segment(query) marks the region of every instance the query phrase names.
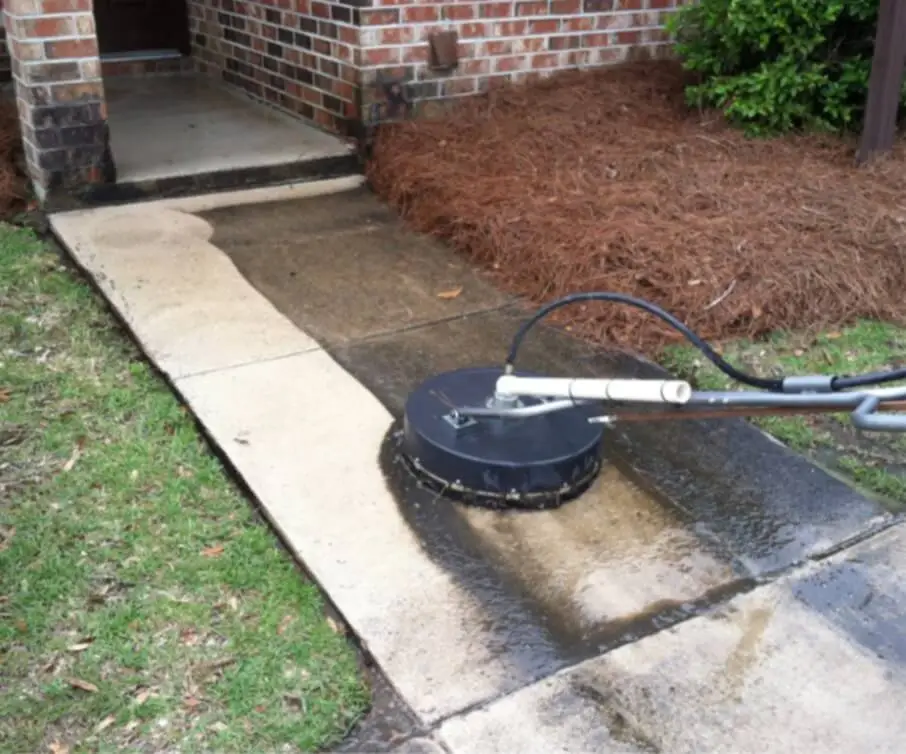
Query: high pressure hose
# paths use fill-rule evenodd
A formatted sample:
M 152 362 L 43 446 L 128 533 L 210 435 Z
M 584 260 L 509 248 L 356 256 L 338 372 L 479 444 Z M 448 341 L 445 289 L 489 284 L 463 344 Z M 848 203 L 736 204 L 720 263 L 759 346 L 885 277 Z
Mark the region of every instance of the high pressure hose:
M 831 391 L 836 391 L 885 383 L 906 379 L 906 369 L 892 370 L 848 377 L 786 378 L 768 379 L 748 374 L 737 369 L 727 362 L 706 342 L 679 320 L 653 303 L 629 295 L 613 292 L 586 292 L 569 295 L 549 303 L 540 309 L 518 329 L 512 341 L 505 365 L 505 374 L 513 373 L 518 352 L 526 335 L 540 321 L 554 311 L 571 304 L 592 301 L 626 304 L 643 310 L 657 317 L 678 331 L 700 351 L 714 366 L 731 379 L 754 388 L 776 392 L 786 392 L 790 381 L 802 387 L 815 385 Z

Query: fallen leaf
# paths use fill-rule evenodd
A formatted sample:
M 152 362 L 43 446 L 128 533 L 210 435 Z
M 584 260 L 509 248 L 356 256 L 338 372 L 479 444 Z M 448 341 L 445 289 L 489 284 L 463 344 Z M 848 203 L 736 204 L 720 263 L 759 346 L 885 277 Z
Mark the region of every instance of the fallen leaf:
M 16 531 L 16 527 L 5 528 L 0 526 L 0 551 L 5 550 L 9 545 Z
M 70 748 L 62 743 L 58 742 L 54 742 L 49 745 L 49 751 L 53 754 L 69 754 Z
M 203 549 L 201 553 L 204 557 L 217 557 L 224 552 L 224 548 L 222 545 L 218 545 Z
M 192 696 L 186 696 L 183 701 L 185 706 L 190 709 L 194 709 L 200 705 L 200 700 Z
M 115 721 L 115 716 L 109 715 L 100 722 L 95 728 L 95 732 L 98 733 L 103 731 L 110 727 Z
M 437 294 L 437 298 L 445 300 L 450 300 L 455 299 L 460 296 L 463 291 L 463 287 L 458 287 L 458 288 L 446 291 L 443 291 Z
M 177 475 L 182 478 L 190 478 L 194 476 L 194 472 L 188 469 L 181 465 L 179 465 L 177 469 Z
M 259 705 L 254 708 L 256 712 L 260 713 L 264 713 L 267 708 L 263 705 Z
M 184 629 L 180 635 L 182 644 L 186 646 L 194 646 L 198 644 L 200 639 L 197 633 L 191 629 Z
M 12 393 L 10 388 L 0 388 L 0 403 L 4 403 L 8 402 L 11 398 Z
M 150 689 L 143 689 L 135 696 L 135 702 L 137 705 L 141 705 L 145 703 L 150 697 L 151 693 Z
M 832 340 L 841 338 L 843 334 L 837 331 L 827 332 L 826 337 L 828 339 L 832 339 Z
M 278 635 L 282 635 L 286 630 L 292 621 L 293 619 L 293 615 L 286 615 L 281 621 L 278 627 L 277 631 Z
M 231 596 L 228 600 L 228 604 L 233 611 L 238 611 L 239 607 L 239 601 L 235 596 Z
M 344 634 L 345 632 L 342 626 L 336 621 L 332 618 L 328 616 L 326 620 L 328 625 L 333 632 L 339 634 Z
M 800 349 L 795 349 L 793 352 L 795 357 L 800 357 L 804 355 L 804 350 Z
M 81 652 L 85 650 L 91 646 L 93 642 L 93 639 L 89 639 L 82 642 L 74 644 L 67 648 L 69 652 Z
M 67 472 L 71 471 L 81 454 L 81 451 L 77 445 L 73 450 L 71 456 L 65 463 L 62 468 L 63 472 Z
M 68 680 L 68 682 L 72 687 L 83 690 L 90 693 L 97 693 L 99 690 L 97 686 L 82 679 L 73 678 Z
M 20 633 L 24 633 L 28 632 L 28 624 L 22 619 L 18 619 L 15 623 L 15 627 Z

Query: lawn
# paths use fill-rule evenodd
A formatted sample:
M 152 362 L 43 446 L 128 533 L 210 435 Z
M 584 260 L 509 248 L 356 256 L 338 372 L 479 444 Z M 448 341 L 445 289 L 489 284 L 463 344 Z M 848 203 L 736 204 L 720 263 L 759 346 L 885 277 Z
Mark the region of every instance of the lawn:
M 0 224 L 0 751 L 70 753 L 124 751 L 311 752 L 336 744 L 366 710 L 370 698 L 353 649 L 337 623 L 326 616 L 321 594 L 302 575 L 208 448 L 186 411 L 121 330 L 91 289 L 30 231 Z
M 906 329 L 865 319 L 850 327 L 813 336 L 781 334 L 757 341 L 737 341 L 724 346 L 722 356 L 735 365 L 762 376 L 818 374 L 854 374 L 906 366 Z M 751 421 L 795 450 L 855 483 L 865 491 L 881 498 L 893 508 L 906 506 L 906 435 L 861 433 L 851 425 L 847 413 L 817 416 L 756 418 Z M 693 349 L 681 346 L 666 348 L 660 359 L 665 367 L 704 390 L 740 389 Z

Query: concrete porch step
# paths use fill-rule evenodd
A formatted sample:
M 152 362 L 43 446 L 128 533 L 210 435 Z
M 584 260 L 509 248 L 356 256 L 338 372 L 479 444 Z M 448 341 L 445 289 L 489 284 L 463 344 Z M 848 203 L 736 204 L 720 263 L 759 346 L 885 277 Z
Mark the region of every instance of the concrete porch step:
M 116 167 L 116 183 L 87 188 L 78 199 L 89 205 L 181 196 L 346 176 L 362 172 L 353 147 L 342 139 L 260 103 L 212 79 L 196 74 L 110 78 L 105 81 L 111 149 Z

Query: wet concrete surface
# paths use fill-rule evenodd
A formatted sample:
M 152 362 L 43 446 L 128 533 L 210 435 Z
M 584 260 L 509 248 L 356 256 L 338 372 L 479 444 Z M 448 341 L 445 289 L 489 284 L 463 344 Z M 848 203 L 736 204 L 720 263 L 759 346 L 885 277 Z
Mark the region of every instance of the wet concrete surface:
M 696 539 L 684 515 L 652 498 L 620 473 L 618 467 L 609 463 L 589 490 L 576 500 L 550 511 L 494 511 L 452 502 L 421 484 L 401 459 L 397 424 L 388 435 L 380 460 L 389 488 L 399 503 L 401 514 L 419 537 L 427 554 L 456 576 L 469 591 L 480 596 L 494 640 L 509 659 L 512 674 L 526 683 L 564 666 L 652 632 L 697 613 L 708 606 L 752 585 L 746 574 L 735 570 L 730 552 Z
M 607 468 L 592 490 L 557 512 L 525 514 L 491 513 L 444 501 L 408 478 L 398 461 L 394 432 L 389 433 L 380 459 L 390 488 L 427 553 L 482 599 L 503 652 L 526 682 L 565 665 L 672 624 L 750 585 L 759 577 L 824 552 L 886 520 L 884 510 L 741 421 L 638 424 L 607 433 Z M 215 229 L 212 242 L 228 254 L 241 273 L 297 326 L 318 338 L 334 358 L 400 418 L 408 393 L 428 376 L 454 368 L 501 365 L 513 333 L 529 311 L 511 301 L 449 250 L 402 230 L 400 222 L 364 190 L 299 203 L 226 209 L 203 214 Z M 522 368 L 557 375 L 661 375 L 659 368 L 627 355 L 603 351 L 544 325 L 528 337 L 519 362 Z
M 906 676 L 906 586 L 902 580 L 906 569 L 906 532 L 899 528 L 864 542 L 834 558 L 821 569 L 798 580 L 792 588 L 796 598 L 827 620 L 854 642 Z
M 758 754 L 762 752 L 845 752 L 849 754 L 900 754 L 906 725 L 902 711 L 906 696 L 902 648 L 904 635 L 902 575 L 906 562 L 906 529 L 899 525 L 819 564 L 811 564 L 736 598 L 707 614 L 566 670 L 489 705 L 444 723 L 439 730 L 452 750 L 488 754 L 602 751 L 611 754 Z

